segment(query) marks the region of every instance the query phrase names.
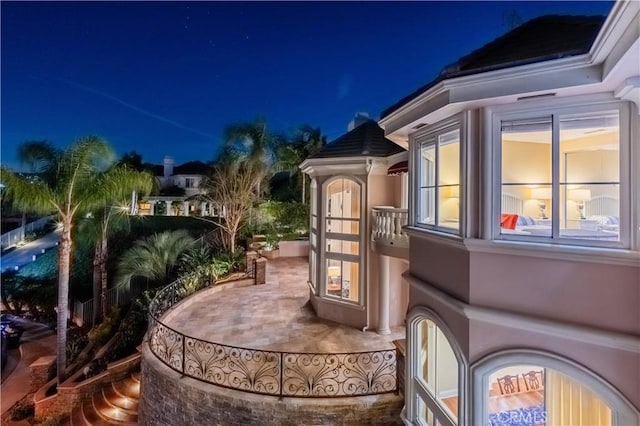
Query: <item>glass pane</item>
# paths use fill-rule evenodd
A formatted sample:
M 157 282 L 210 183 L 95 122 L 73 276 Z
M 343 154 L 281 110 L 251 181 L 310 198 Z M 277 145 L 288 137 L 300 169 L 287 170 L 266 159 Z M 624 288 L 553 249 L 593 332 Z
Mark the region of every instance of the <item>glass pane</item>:
M 341 253 L 345 254 L 358 255 L 359 253 L 359 243 L 357 242 L 340 240 L 332 239 L 326 239 L 326 248 L 327 252 Z
M 602 112 L 595 114 L 568 115 L 560 117 L 560 200 L 560 235 L 567 238 L 588 239 L 607 241 L 619 241 L 620 184 L 620 168 L 619 120 L 617 111 L 606 113 Z
M 460 185 L 447 185 L 439 188 L 438 219 L 438 225 L 449 228 L 455 229 L 459 229 L 459 197 Z
M 327 259 L 327 278 L 326 293 L 329 295 L 356 302 L 359 300 L 359 267 L 358 263 L 343 261 L 332 259 Z
M 435 178 L 435 171 L 436 157 L 435 144 L 428 145 L 422 146 L 421 151 L 420 182 L 420 187 L 435 186 L 436 181 Z
M 569 376 L 554 370 L 535 365 L 514 365 L 495 372 L 489 376 L 489 387 L 487 391 L 487 406 L 488 418 L 485 424 L 500 425 L 507 421 L 517 424 L 548 426 L 569 424 L 577 426 L 597 425 L 609 426 L 613 423 L 611 410 L 600 397 L 588 388 Z
M 438 185 L 444 185 L 459 184 L 460 170 L 460 153 L 459 130 L 455 130 L 439 136 L 438 167 Z
M 347 220 L 327 219 L 326 233 L 327 232 L 347 234 L 359 234 L 359 220 Z
M 326 213 L 327 217 L 348 218 L 360 218 L 360 185 L 353 181 L 346 179 L 338 179 L 328 184 L 326 192 L 326 204 L 327 208 Z
M 418 325 L 418 335 L 420 344 L 418 354 L 419 375 L 418 379 L 423 382 L 430 394 L 442 409 L 452 417 L 457 419 L 458 411 L 458 362 L 451 346 L 441 330 L 431 320 L 423 320 Z
M 501 129 L 501 149 L 502 153 L 501 170 L 502 181 L 501 190 L 500 230 L 501 234 L 551 237 L 552 231 L 550 218 L 552 209 L 551 191 L 552 183 L 552 125 L 551 116 L 532 119 L 513 121 L 503 121 Z
M 422 424 L 425 424 L 429 426 L 436 426 L 436 420 L 434 414 L 427 406 L 420 396 L 417 396 L 417 407 L 418 417 Z
M 317 236 L 315 232 L 311 232 L 310 234 L 310 238 L 311 246 L 315 248 L 317 245 Z
M 317 255 L 315 251 L 311 249 L 310 254 L 310 280 L 311 284 L 315 287 L 316 283 L 317 261 Z
M 312 215 L 311 218 L 311 226 L 313 229 L 317 229 L 317 217 L 316 215 Z
M 506 235 L 520 235 L 544 237 L 552 237 L 552 223 L 551 219 L 552 203 L 552 187 L 542 185 L 531 188 L 530 185 L 502 185 L 501 203 L 500 232 Z
M 435 224 L 435 188 L 421 188 L 419 194 L 419 212 L 418 222 L 424 224 Z

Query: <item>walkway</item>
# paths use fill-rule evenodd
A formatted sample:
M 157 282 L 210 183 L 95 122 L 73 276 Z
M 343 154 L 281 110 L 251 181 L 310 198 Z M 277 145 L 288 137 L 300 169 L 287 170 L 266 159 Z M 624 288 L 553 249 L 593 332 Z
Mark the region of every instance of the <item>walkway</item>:
M 7 365 L 2 375 L 1 393 L 2 392 L 0 413 L 4 414 L 9 409 L 18 401 L 28 394 L 30 390 L 30 371 L 29 367 L 34 361 L 43 356 L 50 356 L 56 354 L 56 336 L 54 332 L 43 324 L 33 322 L 17 317 L 10 318 L 25 329 L 21 339 L 19 350 L 10 350 Z
M 38 239 L 16 248 L 10 252 L 2 255 L 0 258 L 0 270 L 3 272 L 8 269 L 14 269 L 16 265 L 20 267 L 32 262 L 33 255 L 38 255 L 42 254 L 42 249 L 47 250 L 57 245 L 61 235 L 61 230 L 56 230 Z
M 329 352 L 333 353 L 393 349 L 393 340 L 405 338 L 404 327 L 393 328 L 392 334 L 383 336 L 371 331 L 366 332 L 318 318 L 309 303 L 308 274 L 308 263 L 306 258 L 280 258 L 267 262 L 267 281 L 264 285 L 236 288 L 203 295 L 194 299 L 168 313 L 162 322 L 182 333 L 201 339 L 228 345 L 257 349 L 292 352 Z

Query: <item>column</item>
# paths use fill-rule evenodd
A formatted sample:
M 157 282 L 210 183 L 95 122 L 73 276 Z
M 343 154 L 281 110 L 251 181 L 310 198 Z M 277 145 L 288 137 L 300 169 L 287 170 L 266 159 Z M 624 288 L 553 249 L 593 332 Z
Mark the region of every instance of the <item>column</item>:
M 153 200 L 149 200 L 150 208 L 149 216 L 154 216 L 155 214 L 155 201 Z
M 378 328 L 377 333 L 383 335 L 390 334 L 389 319 L 389 281 L 390 257 L 385 255 L 380 254 L 379 257 L 380 262 L 379 287 L 379 303 Z
M 172 216 L 172 202 L 170 201 L 165 201 L 166 207 L 166 211 L 165 215 L 168 216 Z
M 189 213 L 190 204 L 188 201 L 184 201 L 183 204 L 183 215 L 185 216 L 189 216 L 190 211 Z

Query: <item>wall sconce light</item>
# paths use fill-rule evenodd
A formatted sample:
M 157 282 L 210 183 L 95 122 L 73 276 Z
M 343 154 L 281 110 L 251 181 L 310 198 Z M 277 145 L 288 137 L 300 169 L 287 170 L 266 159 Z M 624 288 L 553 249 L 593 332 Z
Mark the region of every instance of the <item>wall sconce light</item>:
M 546 201 L 552 198 L 552 188 L 533 188 L 531 191 L 531 197 L 537 200 L 538 204 L 539 212 L 539 219 L 548 219 L 545 213 L 546 207 Z
M 573 200 L 577 205 L 578 214 L 580 219 L 586 219 L 584 212 L 585 201 L 591 200 L 591 193 L 589 189 L 575 189 L 573 190 L 569 190 L 569 199 Z

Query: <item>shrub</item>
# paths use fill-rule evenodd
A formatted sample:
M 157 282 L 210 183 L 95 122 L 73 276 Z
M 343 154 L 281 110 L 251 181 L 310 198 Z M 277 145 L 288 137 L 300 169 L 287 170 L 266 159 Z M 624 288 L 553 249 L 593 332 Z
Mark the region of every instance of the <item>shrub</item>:
M 115 308 L 101 323 L 90 330 L 88 334 L 89 341 L 91 341 L 94 345 L 99 347 L 103 345 L 112 337 L 116 330 L 120 316 L 120 312 L 121 312 L 119 308 Z
M 11 419 L 17 421 L 26 419 L 34 414 L 34 405 L 32 400 L 27 396 L 21 400 L 16 403 L 12 410 L 11 415 Z
M 74 327 L 69 330 L 67 334 L 67 339 L 66 354 L 69 364 L 75 361 L 76 358 L 89 343 L 89 339 L 87 333 L 87 328 L 83 327 Z

